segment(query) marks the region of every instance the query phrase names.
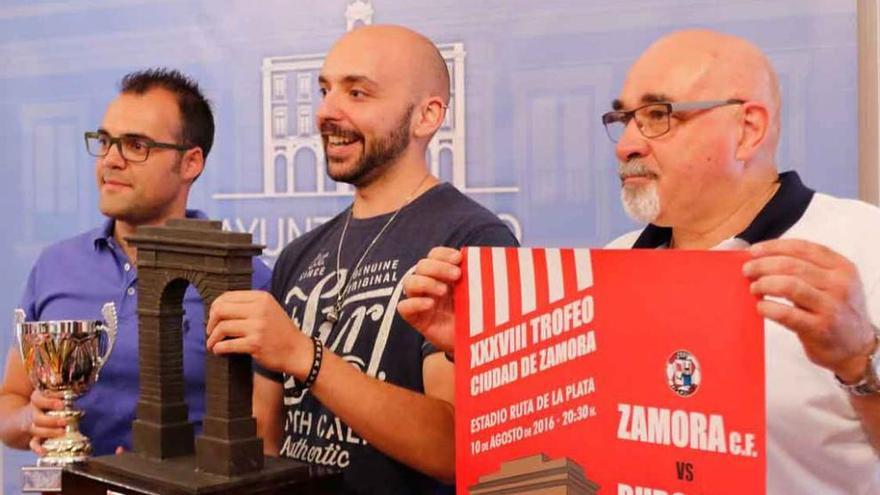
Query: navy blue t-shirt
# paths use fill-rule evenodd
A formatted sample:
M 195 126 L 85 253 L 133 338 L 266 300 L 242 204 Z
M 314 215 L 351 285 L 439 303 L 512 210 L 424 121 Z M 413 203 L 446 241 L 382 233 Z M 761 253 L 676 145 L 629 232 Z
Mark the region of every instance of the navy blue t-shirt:
M 406 273 L 435 246 L 459 247 L 480 245 L 517 246 L 516 239 L 498 217 L 446 183 L 434 187 L 403 208 L 365 257 L 349 283 L 339 321 L 335 325 L 326 319 L 346 279 L 370 243 L 394 213 L 363 219 L 351 219 L 342 246 L 338 280 L 336 258 L 343 227 L 349 214 L 349 209 L 287 246 L 280 256 L 273 272 L 272 293 L 306 335 L 318 335 L 328 348 L 370 376 L 418 392 L 423 392 L 422 362 L 425 357 L 437 350 L 397 314 L 396 307 L 402 296 L 402 281 Z M 441 484 L 399 463 L 375 449 L 307 392 L 302 398 L 293 394 L 293 377 L 274 374 L 258 368 L 259 372 L 284 383 L 283 439 L 280 455 L 341 470 L 348 493 L 369 494 L 408 494 L 435 493 Z M 393 419 L 376 417 L 375 421 L 388 421 Z

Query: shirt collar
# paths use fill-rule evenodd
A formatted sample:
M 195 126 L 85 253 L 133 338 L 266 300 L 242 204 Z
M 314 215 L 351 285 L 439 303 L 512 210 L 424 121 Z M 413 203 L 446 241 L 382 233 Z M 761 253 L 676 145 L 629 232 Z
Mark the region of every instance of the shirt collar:
M 747 228 L 735 236 L 750 244 L 779 237 L 799 220 L 807 208 L 815 192 L 804 185 L 795 171 L 788 171 L 779 175 L 778 180 L 780 186 L 772 198 L 762 209 Z M 659 227 L 650 223 L 642 232 L 632 247 L 637 248 L 655 248 L 669 245 L 671 239 L 672 231 L 671 227 Z
M 111 218 L 106 218 L 101 227 L 95 229 L 90 232 L 91 240 L 96 250 L 106 247 L 112 241 L 115 222 L 115 219 Z M 199 219 L 206 219 L 208 218 L 206 214 L 200 210 L 192 209 L 186 209 L 185 214 L 186 218 Z

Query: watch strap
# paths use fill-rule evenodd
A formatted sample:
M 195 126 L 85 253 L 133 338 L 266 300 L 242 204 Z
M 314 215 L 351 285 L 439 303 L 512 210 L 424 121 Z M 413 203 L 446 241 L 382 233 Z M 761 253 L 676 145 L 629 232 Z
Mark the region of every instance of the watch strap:
M 835 374 L 834 377 L 839 387 L 851 395 L 861 397 L 872 395 L 880 393 L 880 376 L 878 376 L 878 365 L 880 365 L 880 334 L 875 333 L 875 337 L 876 341 L 874 351 L 869 355 L 863 376 L 857 383 L 851 384 L 846 383 Z

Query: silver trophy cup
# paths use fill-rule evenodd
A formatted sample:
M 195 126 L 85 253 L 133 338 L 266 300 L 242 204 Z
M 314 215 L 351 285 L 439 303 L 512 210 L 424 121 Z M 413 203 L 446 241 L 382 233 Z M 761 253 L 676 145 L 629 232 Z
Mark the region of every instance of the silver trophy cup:
M 91 442 L 79 431 L 78 424 L 84 413 L 74 408 L 74 400 L 87 391 L 98 378 L 99 372 L 112 351 L 117 331 L 117 317 L 114 303 L 107 303 L 101 308 L 104 321 L 92 320 L 69 320 L 25 322 L 25 313 L 20 309 L 15 310 L 15 328 L 22 360 L 33 387 L 46 396 L 64 400 L 64 409 L 46 413 L 64 419 L 67 425 L 63 436 L 45 440 L 43 445 L 47 453 L 38 460 L 38 467 L 61 467 L 73 463 L 85 461 L 91 452 Z

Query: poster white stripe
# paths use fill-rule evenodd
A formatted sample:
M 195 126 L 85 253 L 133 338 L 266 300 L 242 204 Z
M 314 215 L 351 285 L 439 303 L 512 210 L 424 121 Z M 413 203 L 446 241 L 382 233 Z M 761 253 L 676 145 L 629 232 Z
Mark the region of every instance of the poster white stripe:
M 521 248 L 517 250 L 520 274 L 521 301 L 522 315 L 526 315 L 536 309 L 536 298 L 535 277 L 533 257 L 533 249 Z
M 497 247 L 492 247 L 492 264 L 494 287 L 495 311 L 495 321 L 496 325 L 501 325 L 509 321 L 509 295 L 508 270 L 506 261 L 505 248 Z
M 471 337 L 478 335 L 483 331 L 483 302 L 482 288 L 480 254 L 480 248 L 476 247 L 468 247 L 467 252 L 468 288 L 469 300 L 469 333 Z
M 590 249 L 575 249 L 574 252 L 576 275 L 577 290 L 582 290 L 591 287 L 593 283 L 592 267 L 590 253 Z
M 548 288 L 549 302 L 552 303 L 561 300 L 564 296 L 564 282 L 563 278 L 561 254 L 559 248 L 545 248 L 548 279 Z

